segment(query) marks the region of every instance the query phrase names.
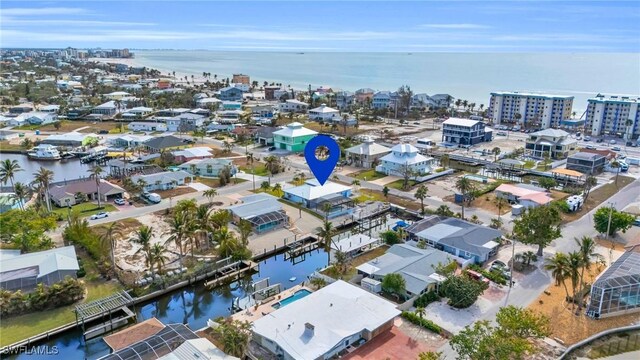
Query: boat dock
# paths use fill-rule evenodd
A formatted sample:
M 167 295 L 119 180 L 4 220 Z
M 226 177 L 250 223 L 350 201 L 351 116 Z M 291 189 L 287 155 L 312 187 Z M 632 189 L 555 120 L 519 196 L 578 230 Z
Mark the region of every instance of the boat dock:
M 249 260 L 243 260 L 234 262 L 230 262 L 230 258 L 226 258 L 216 263 L 227 262 L 227 264 L 223 264 L 211 272 L 207 274 L 206 278 L 213 278 L 205 282 L 205 286 L 210 287 L 216 287 L 222 284 L 228 283 L 241 278 L 246 274 L 258 270 L 259 264 Z
M 134 304 L 134 300 L 126 291 L 120 291 L 102 299 L 75 306 L 76 320 L 76 326 L 81 325 L 84 339 L 85 341 L 102 335 L 125 325 L 131 320 L 135 320 L 136 316 L 135 312 L 131 311 L 128 307 Z M 105 318 L 108 316 L 109 320 L 98 325 L 87 329 L 86 325 L 91 322 Z
M 321 245 L 321 241 L 314 235 L 296 241 L 286 245 L 284 255 L 284 260 L 292 260 L 295 262 L 297 258 L 302 262 L 305 258 L 305 254 L 309 252 L 318 249 Z

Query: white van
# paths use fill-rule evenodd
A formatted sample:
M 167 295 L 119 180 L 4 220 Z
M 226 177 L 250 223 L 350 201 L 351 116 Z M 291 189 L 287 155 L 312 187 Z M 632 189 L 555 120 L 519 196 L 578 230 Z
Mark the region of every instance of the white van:
M 153 203 L 160 203 L 161 199 L 161 197 L 159 194 L 155 193 L 144 193 L 143 196 L 148 200 Z

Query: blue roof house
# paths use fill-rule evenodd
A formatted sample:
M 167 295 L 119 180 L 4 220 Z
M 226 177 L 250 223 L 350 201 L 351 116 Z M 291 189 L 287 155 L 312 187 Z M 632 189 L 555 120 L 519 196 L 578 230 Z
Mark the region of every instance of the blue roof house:
M 234 87 L 226 87 L 219 90 L 219 99 L 225 101 L 242 101 L 243 95 L 243 93 L 241 89 Z

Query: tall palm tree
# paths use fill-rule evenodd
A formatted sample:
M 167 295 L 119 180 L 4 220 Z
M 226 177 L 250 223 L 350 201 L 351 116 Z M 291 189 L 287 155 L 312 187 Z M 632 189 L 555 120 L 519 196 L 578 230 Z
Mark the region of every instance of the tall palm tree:
M 583 299 L 576 299 L 576 289 L 580 280 L 580 270 L 582 267 L 582 260 L 581 256 L 579 252 L 572 252 L 568 254 L 568 277 L 571 281 L 572 287 L 572 303 L 575 304 L 575 301 L 581 302 Z
M 20 182 L 16 182 L 13 186 L 14 196 L 21 210 L 24 210 L 24 201 L 25 199 L 28 195 L 29 191 L 27 187 L 27 186 Z
M 115 274 L 116 269 L 115 256 L 115 252 L 114 254 L 116 243 L 118 238 L 122 237 L 121 227 L 118 222 L 113 222 L 108 226 L 106 228 L 105 233 L 100 236 L 100 241 L 103 249 L 108 249 L 110 255 L 110 259 L 113 270 Z
M 16 173 L 23 170 L 19 164 L 17 160 L 12 160 L 6 159 L 0 163 L 0 180 L 5 186 L 7 182 L 11 182 L 10 183 L 15 194 L 15 188 L 14 181 Z
M 417 307 L 415 313 L 422 319 L 426 312 L 424 307 Z
M 181 263 L 184 255 L 183 247 L 185 243 L 190 235 L 190 220 L 187 212 L 177 211 L 176 212 L 169 222 L 169 230 L 164 234 L 169 236 L 165 243 L 173 242 L 179 251 Z
M 424 199 L 427 197 L 428 189 L 426 185 L 423 184 L 419 186 L 414 195 L 415 198 L 420 200 L 421 204 L 421 213 L 424 214 L 425 212 L 424 203 Z
M 43 168 L 45 167 L 40 167 L 39 171 L 34 174 L 35 182 L 39 184 L 41 190 L 41 194 L 44 198 L 44 202 L 46 205 L 47 211 L 51 211 L 50 199 L 49 192 L 50 184 L 53 180 L 54 175 L 53 171 Z
M 151 263 L 156 265 L 158 272 L 162 272 L 162 269 L 166 263 L 168 257 L 164 254 L 168 251 L 163 245 L 156 243 L 151 248 L 149 254 L 151 258 Z
M 332 239 L 335 233 L 335 229 L 333 228 L 333 224 L 326 219 L 325 220 L 322 226 L 317 229 L 319 236 L 324 248 L 325 252 L 329 253 L 331 249 Z M 327 261 L 327 267 L 330 263 L 330 256 L 328 256 Z
M 211 220 L 211 215 L 212 211 L 206 204 L 200 204 L 196 210 L 193 219 L 195 229 L 194 233 L 197 235 L 195 239 L 196 241 L 196 246 L 199 247 L 201 242 L 198 240 L 198 236 L 202 238 L 204 244 L 208 244 L 207 237 L 208 233 L 212 231 Z
M 97 196 L 98 200 L 98 208 L 102 208 L 102 202 L 100 190 L 100 175 L 104 173 L 104 171 L 100 166 L 96 166 L 88 171 L 91 177 L 95 178 Z
M 209 205 L 213 204 L 212 203 L 213 198 L 218 195 L 217 190 L 212 188 L 211 189 L 205 190 L 203 194 L 203 195 L 209 199 Z
M 218 252 L 221 257 L 226 257 L 231 256 L 235 253 L 239 246 L 238 242 L 233 233 L 225 226 L 214 232 L 213 237 L 214 242 L 218 244 Z
M 149 268 L 152 273 L 154 273 L 152 250 L 152 246 L 151 241 L 153 237 L 153 228 L 145 225 L 143 225 L 136 231 L 136 235 L 133 240 L 135 242 L 141 245 L 141 247 L 136 253 L 142 252 L 145 257 L 145 263 Z
M 580 273 L 580 287 L 579 291 L 582 293 L 584 285 L 584 273 L 585 269 L 590 270 L 592 265 L 595 263 L 603 264 L 605 261 L 604 257 L 595 250 L 596 246 L 596 242 L 590 237 L 584 236 L 580 239 L 574 238 L 574 240 L 579 247 L 578 254 L 579 254 L 582 266 Z M 581 307 L 581 302 L 579 302 L 579 310 Z
M 500 197 L 495 197 L 494 202 L 494 203 L 498 210 L 498 220 L 501 220 L 501 210 L 507 203 L 507 202 L 504 198 Z
M 248 239 L 249 237 L 252 233 L 253 229 L 252 225 L 249 221 L 242 219 L 238 222 L 238 226 L 241 244 L 246 247 L 248 244 Z
M 463 195 L 463 199 L 461 203 L 462 211 L 461 215 L 463 220 L 465 219 L 464 211 L 465 203 L 470 203 L 471 199 L 470 197 L 471 193 L 475 190 L 475 187 L 471 180 L 465 177 L 460 177 L 455 184 L 455 188 Z
M 551 258 L 546 258 L 544 268 L 552 272 L 552 275 L 556 283 L 556 287 L 562 284 L 565 290 L 567 300 L 569 298 L 569 294 L 567 286 L 565 281 L 569 275 L 569 269 L 568 258 L 566 254 L 559 252 Z

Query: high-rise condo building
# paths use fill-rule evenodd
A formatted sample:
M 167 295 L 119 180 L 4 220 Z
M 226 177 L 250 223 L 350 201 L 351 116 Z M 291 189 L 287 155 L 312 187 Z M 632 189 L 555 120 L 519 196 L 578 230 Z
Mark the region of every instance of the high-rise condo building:
M 488 115 L 492 120 L 494 124 L 509 123 L 518 123 L 524 126 L 531 126 L 543 128 L 559 127 L 562 120 L 571 118 L 572 113 L 572 109 L 574 97 L 570 96 L 538 94 L 514 92 L 492 92 L 488 110 Z
M 626 139 L 637 138 L 640 134 L 640 113 L 639 109 L 640 97 L 618 96 L 613 95 L 608 98 L 599 93 L 596 97 L 588 99 L 588 104 L 585 116 L 585 132 L 590 133 L 595 136 L 607 134 L 617 134 L 621 135 Z

